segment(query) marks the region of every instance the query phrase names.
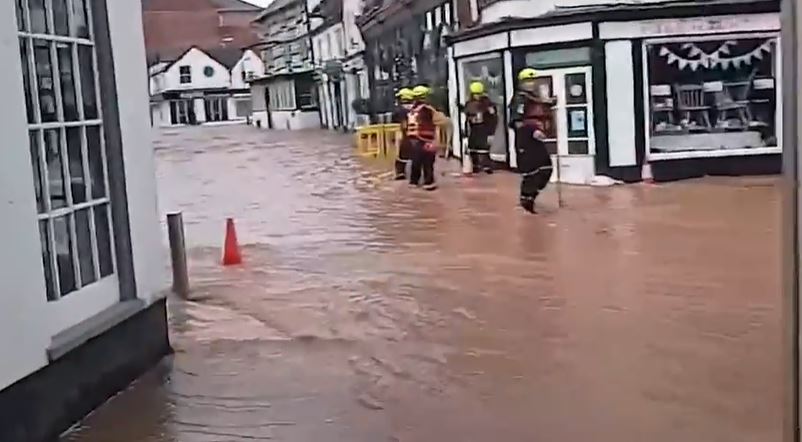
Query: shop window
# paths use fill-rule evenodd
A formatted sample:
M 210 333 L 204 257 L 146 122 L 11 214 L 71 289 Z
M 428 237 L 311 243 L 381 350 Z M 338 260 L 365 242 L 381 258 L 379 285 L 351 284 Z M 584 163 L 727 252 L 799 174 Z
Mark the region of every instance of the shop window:
M 175 125 L 179 125 L 194 124 L 196 120 L 194 112 L 194 108 L 192 100 L 171 100 L 169 104 L 170 107 L 171 123 Z
M 650 154 L 763 148 L 777 146 L 775 117 L 777 101 L 777 61 L 776 38 L 729 38 L 718 40 L 692 40 L 657 42 L 646 44 L 648 76 L 647 95 L 649 103 Z
M 110 210 L 112 199 L 109 188 L 105 126 L 97 101 L 99 86 L 94 36 L 89 21 L 89 2 L 84 0 L 16 0 L 21 64 L 28 123 L 29 147 L 34 184 L 47 301 L 53 301 L 76 292 L 115 273 L 115 257 Z
M 295 96 L 293 82 L 289 80 L 281 80 L 270 84 L 268 88 L 270 101 L 270 110 L 295 110 Z
M 180 84 L 188 84 L 192 83 L 192 79 L 191 68 L 190 66 L 180 66 L 179 69 L 179 76 Z
M 505 98 L 505 91 L 503 61 L 499 55 L 462 62 L 463 92 L 466 101 L 470 94 L 469 86 L 472 81 L 479 81 L 484 84 L 486 93 L 496 106 L 498 111 L 499 119 L 491 149 L 491 157 L 498 161 L 506 161 L 507 152 L 506 139 L 506 112 L 507 104 Z
M 317 87 L 316 83 L 311 76 L 302 76 L 297 79 L 295 87 L 297 103 L 300 109 L 313 109 L 317 108 L 317 92 L 316 94 Z
M 236 101 L 236 109 L 237 117 L 241 117 L 244 118 L 250 116 L 252 113 L 252 101 L 249 99 L 240 100 Z
M 228 99 L 225 97 L 207 97 L 205 100 L 205 109 L 206 121 L 211 122 L 228 121 Z

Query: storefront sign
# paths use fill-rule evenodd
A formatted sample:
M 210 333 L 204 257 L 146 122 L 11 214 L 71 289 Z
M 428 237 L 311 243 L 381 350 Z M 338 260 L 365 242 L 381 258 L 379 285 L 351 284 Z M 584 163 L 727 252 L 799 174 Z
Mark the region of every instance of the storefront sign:
M 601 39 L 618 39 L 686 35 L 697 35 L 721 33 L 748 32 L 775 32 L 780 30 L 780 21 L 778 13 L 765 13 L 763 14 L 747 14 L 700 17 L 622 22 L 607 22 L 599 24 L 599 34 Z

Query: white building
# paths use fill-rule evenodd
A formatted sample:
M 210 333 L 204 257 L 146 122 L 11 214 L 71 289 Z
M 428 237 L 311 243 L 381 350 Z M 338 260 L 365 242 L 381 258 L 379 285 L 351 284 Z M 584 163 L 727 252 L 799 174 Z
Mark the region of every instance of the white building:
M 650 179 L 665 181 L 706 175 L 779 174 L 782 148 L 781 103 L 780 35 L 779 0 L 656 0 L 609 2 L 602 0 L 478 0 L 458 0 L 468 4 L 475 25 L 450 36 L 450 100 L 453 115 L 457 115 L 456 103 L 466 100 L 468 84 L 474 80 L 484 80 L 494 101 L 506 108 L 516 88 L 516 73 L 525 66 L 538 69 L 541 92 L 557 98 L 555 129 L 547 143 L 552 151 L 561 155 L 561 180 L 584 185 L 602 175 L 629 182 Z M 501 120 L 492 151 L 495 159 L 516 168 L 515 133 Z M 460 137 L 454 137 L 454 155 L 461 155 Z
M 33 442 L 57 440 L 57 435 L 133 380 L 168 352 L 162 255 L 152 147 L 149 137 L 147 87 L 140 1 L 70 1 L 71 8 L 43 9 L 58 2 L 20 1 L 0 3 L 0 57 L 6 64 L 0 72 L 0 95 L 4 100 L 0 129 L 4 140 L 0 165 L 0 282 L 0 439 L 4 442 Z
M 322 122 L 325 127 L 332 129 L 352 130 L 364 123 L 354 110 L 353 104 L 355 100 L 368 97 L 369 93 L 367 75 L 363 57 L 365 46 L 355 20 L 360 8 L 360 0 L 323 0 L 313 12 L 324 20 L 313 32 L 313 43 L 316 69 L 320 72 L 318 95 L 320 97 Z
M 264 73 L 264 66 L 258 55 L 251 50 L 242 50 L 231 48 L 203 49 L 193 46 L 174 60 L 156 63 L 149 68 L 151 104 L 151 118 L 154 126 L 169 126 L 246 121 L 250 116 L 252 111 L 251 98 L 248 81 Z

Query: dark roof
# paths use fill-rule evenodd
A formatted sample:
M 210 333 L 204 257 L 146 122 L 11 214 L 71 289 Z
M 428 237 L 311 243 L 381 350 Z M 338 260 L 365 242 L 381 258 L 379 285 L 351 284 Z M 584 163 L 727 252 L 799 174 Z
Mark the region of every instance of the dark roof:
M 253 21 L 258 21 L 263 19 L 280 11 L 287 7 L 299 2 L 299 0 L 273 0 Z
M 539 16 L 531 18 L 520 18 L 508 17 L 496 22 L 489 23 L 461 30 L 446 37 L 450 43 L 479 37 L 499 32 L 531 27 L 592 21 L 596 22 L 657 19 L 664 18 L 677 18 L 738 13 L 779 12 L 780 0 L 670 0 L 655 2 L 630 1 L 626 2 L 567 7 L 558 7 Z
M 251 10 L 255 11 L 263 9 L 258 6 L 243 0 L 211 0 L 217 7 L 222 9 L 245 10 Z

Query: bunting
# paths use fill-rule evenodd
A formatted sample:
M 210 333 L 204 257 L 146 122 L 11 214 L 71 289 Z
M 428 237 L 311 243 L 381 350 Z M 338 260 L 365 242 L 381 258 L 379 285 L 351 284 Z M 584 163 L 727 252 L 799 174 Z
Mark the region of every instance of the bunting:
M 694 43 L 686 43 L 682 45 L 682 49 L 687 51 L 690 58 L 686 58 L 676 54 L 665 46 L 662 46 L 659 51 L 659 55 L 666 58 L 669 65 L 677 65 L 680 70 L 688 68 L 695 72 L 700 68 L 706 68 L 708 69 L 720 67 L 725 70 L 731 67 L 737 69 L 743 66 L 749 66 L 756 60 L 762 60 L 766 53 L 771 53 L 772 47 L 771 39 L 766 41 L 748 53 L 739 56 L 729 57 L 732 51 L 731 48 L 738 43 L 734 41 L 725 41 L 721 46 L 711 53 L 706 53 Z

